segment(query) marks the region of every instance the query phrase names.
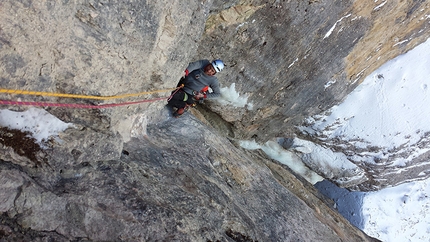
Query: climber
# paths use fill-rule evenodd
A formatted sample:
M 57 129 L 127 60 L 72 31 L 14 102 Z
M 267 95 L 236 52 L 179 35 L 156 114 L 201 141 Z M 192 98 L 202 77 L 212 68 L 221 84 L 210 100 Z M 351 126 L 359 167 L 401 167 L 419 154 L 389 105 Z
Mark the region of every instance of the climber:
M 217 98 L 220 94 L 219 82 L 215 74 L 221 71 L 224 67 L 224 62 L 218 59 L 211 62 L 207 60 L 200 60 L 189 64 L 185 71 L 184 75 L 181 79 L 178 84 L 179 89 L 175 90 L 169 98 L 168 101 L 168 105 L 177 109 L 173 114 L 174 117 L 178 117 L 184 113 L 189 106 L 195 106 L 197 100 L 200 102 L 206 99 Z M 209 88 L 213 90 L 209 93 Z

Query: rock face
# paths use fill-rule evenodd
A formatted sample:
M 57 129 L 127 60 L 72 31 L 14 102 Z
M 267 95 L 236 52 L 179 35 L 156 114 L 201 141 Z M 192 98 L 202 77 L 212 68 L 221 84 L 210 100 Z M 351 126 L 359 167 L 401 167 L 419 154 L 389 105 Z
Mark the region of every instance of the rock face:
M 194 54 L 197 47 L 196 43 L 201 37 L 209 8 L 205 8 L 196 1 L 166 4 L 165 2 L 147 3 L 96 1 L 84 1 L 80 3 L 69 1 L 50 2 L 28 1 L 6 1 L 1 4 L 2 34 L 0 40 L 2 69 L 1 86 L 13 89 L 105 96 L 170 89 Z M 145 112 L 149 107 L 136 105 L 123 109 L 95 111 L 68 110 L 64 111 L 52 110 L 57 116 L 66 121 L 76 123 L 99 130 L 105 130 L 114 125 L 126 115 Z M 80 102 L 97 103 L 97 100 L 85 100 Z M 62 102 L 62 99 L 48 99 L 52 101 Z M 33 100 L 46 100 L 42 96 Z
M 21 166 L 2 160 L 1 165 L 1 182 L 8 185 L 2 187 L 0 196 L 2 200 L 2 230 L 6 238 L 33 241 L 51 238 L 60 241 L 83 239 L 94 241 L 157 241 L 161 240 L 194 241 L 372 241 L 360 231 L 352 226 L 314 195 L 315 191 L 311 187 L 307 188 L 282 167 L 257 156 L 251 156 L 244 151 L 236 148 L 225 138 L 220 137 L 216 131 L 208 128 L 190 114 L 186 114 L 181 120 L 165 119 L 148 126 L 147 135 L 139 139 L 133 138 L 125 144 L 121 157 L 113 160 L 90 158 L 86 161 L 65 167 L 64 162 L 71 159 L 49 160 L 50 166 L 42 165 L 36 168 Z M 276 179 L 271 169 L 276 172 Z
M 372 1 L 276 1 L 271 4 L 261 1 L 250 1 L 248 7 L 238 6 L 223 10 L 210 16 L 206 30 L 198 51 L 198 57 L 206 57 L 208 51 L 215 56 L 219 56 L 226 61 L 228 68 L 220 75 L 226 86 L 233 82 L 238 92 L 248 96 L 248 102 L 252 104 L 252 109 L 226 111 L 229 107 L 224 106 L 218 111 L 224 119 L 234 124 L 236 128 L 236 136 L 247 139 L 252 137 L 264 141 L 277 137 L 283 137 L 295 131 L 294 126 L 302 123 L 303 119 L 326 110 L 339 102 L 369 74 L 388 60 L 412 48 L 429 37 L 429 22 L 425 20 L 430 11 L 427 3 L 418 2 L 392 1 L 378 4 Z M 245 15 L 253 10 L 251 17 Z
M 248 97 L 248 105 L 242 109 L 210 102 L 201 110 L 176 121 L 170 118 L 161 101 L 103 109 L 45 108 L 53 115 L 76 126 L 59 135 L 61 142 L 49 141 L 42 147 L 22 133 L 2 127 L 0 134 L 0 177 L 1 221 L 0 234 L 7 240 L 42 241 L 51 239 L 57 241 L 154 241 L 158 240 L 207 241 L 372 241 L 328 206 L 310 185 L 290 173 L 288 169 L 258 153 L 251 153 L 235 146 L 232 140 L 254 138 L 261 141 L 294 135 L 296 127 L 304 118 L 325 110 L 341 100 L 374 68 L 391 58 L 410 49 L 428 37 L 427 22 L 421 19 L 430 13 L 426 2 L 396 1 L 378 5 L 372 1 L 228 1 L 119 1 L 17 1 L 8 0 L 0 2 L 0 85 L 9 91 L 0 93 L 1 100 L 71 103 L 90 105 L 125 102 L 167 96 L 189 62 L 199 58 L 222 58 L 227 64 L 226 70 L 218 75 L 222 85 L 229 86 L 233 83 L 240 94 Z M 115 100 L 74 99 L 43 95 L 15 95 L 20 90 L 99 96 L 109 96 L 136 93 L 143 95 Z M 14 110 L 25 110 L 25 106 L 7 106 Z
M 313 136 L 302 134 L 296 130 L 297 125 L 302 125 L 305 118 L 321 113 L 339 102 L 367 76 L 388 60 L 411 49 L 429 38 L 429 3 L 417 1 L 276 1 L 272 3 L 253 1 L 241 6 L 237 6 L 214 13 L 207 22 L 206 31 L 198 50 L 198 57 L 206 56 L 209 47 L 214 56 L 221 56 L 227 63 L 229 69 L 219 75 L 227 86 L 233 83 L 240 94 L 248 97 L 248 103 L 253 104 L 246 108 L 238 108 L 211 103 L 211 108 L 234 126 L 235 137 L 241 139 L 254 139 L 261 142 L 276 138 L 299 138 L 318 142 Z M 353 169 L 351 177 L 343 177 L 344 173 L 334 171 L 334 175 L 321 174 L 318 169 L 312 169 L 327 178 L 342 178 L 333 180 L 339 185 L 359 190 L 374 190 L 412 180 L 418 177 L 421 171 L 430 168 L 423 161 L 428 159 L 428 154 L 423 154 L 402 168 L 396 167 L 392 168 L 389 161 L 374 166 L 362 163 L 356 163 L 359 169 Z M 350 151 L 339 146 L 320 143 L 345 154 Z M 371 152 L 371 147 L 361 152 Z M 308 166 L 316 165 L 307 163 Z M 249 12 L 253 13 L 248 17 Z

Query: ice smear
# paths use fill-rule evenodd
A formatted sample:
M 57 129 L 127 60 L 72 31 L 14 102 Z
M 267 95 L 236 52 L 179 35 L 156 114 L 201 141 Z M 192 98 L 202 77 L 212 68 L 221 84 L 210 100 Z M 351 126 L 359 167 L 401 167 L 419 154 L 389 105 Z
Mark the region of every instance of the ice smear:
M 240 146 L 246 149 L 252 150 L 259 149 L 263 151 L 272 159 L 276 160 L 281 163 L 287 166 L 299 175 L 303 177 L 312 184 L 316 183 L 324 179 L 319 175 L 307 167 L 296 154 L 283 148 L 278 142 L 273 141 L 269 141 L 262 145 L 258 144 L 253 140 L 251 141 L 240 141 Z
M 236 107 L 244 107 L 246 106 L 248 110 L 252 110 L 253 105 L 251 104 L 253 103 L 248 103 L 248 96 L 240 96 L 238 92 L 236 92 L 235 87 L 235 83 L 231 83 L 230 87 L 222 87 L 221 90 L 221 97 L 217 101 L 224 105 L 232 105 Z

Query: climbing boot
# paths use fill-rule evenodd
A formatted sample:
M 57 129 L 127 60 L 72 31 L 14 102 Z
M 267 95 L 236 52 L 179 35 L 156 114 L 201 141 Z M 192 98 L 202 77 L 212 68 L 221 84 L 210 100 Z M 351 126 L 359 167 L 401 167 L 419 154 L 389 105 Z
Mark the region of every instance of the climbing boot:
M 185 111 L 185 109 L 184 108 L 180 108 L 174 112 L 173 115 L 176 119 L 177 118 L 182 115 Z

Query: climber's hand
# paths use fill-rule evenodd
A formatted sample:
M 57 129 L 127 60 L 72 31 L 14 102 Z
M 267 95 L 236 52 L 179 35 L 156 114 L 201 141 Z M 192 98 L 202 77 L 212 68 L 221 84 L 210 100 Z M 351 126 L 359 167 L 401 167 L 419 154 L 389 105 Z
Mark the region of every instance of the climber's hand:
M 198 93 L 193 97 L 197 100 L 199 100 L 204 98 L 204 94 L 200 93 Z

